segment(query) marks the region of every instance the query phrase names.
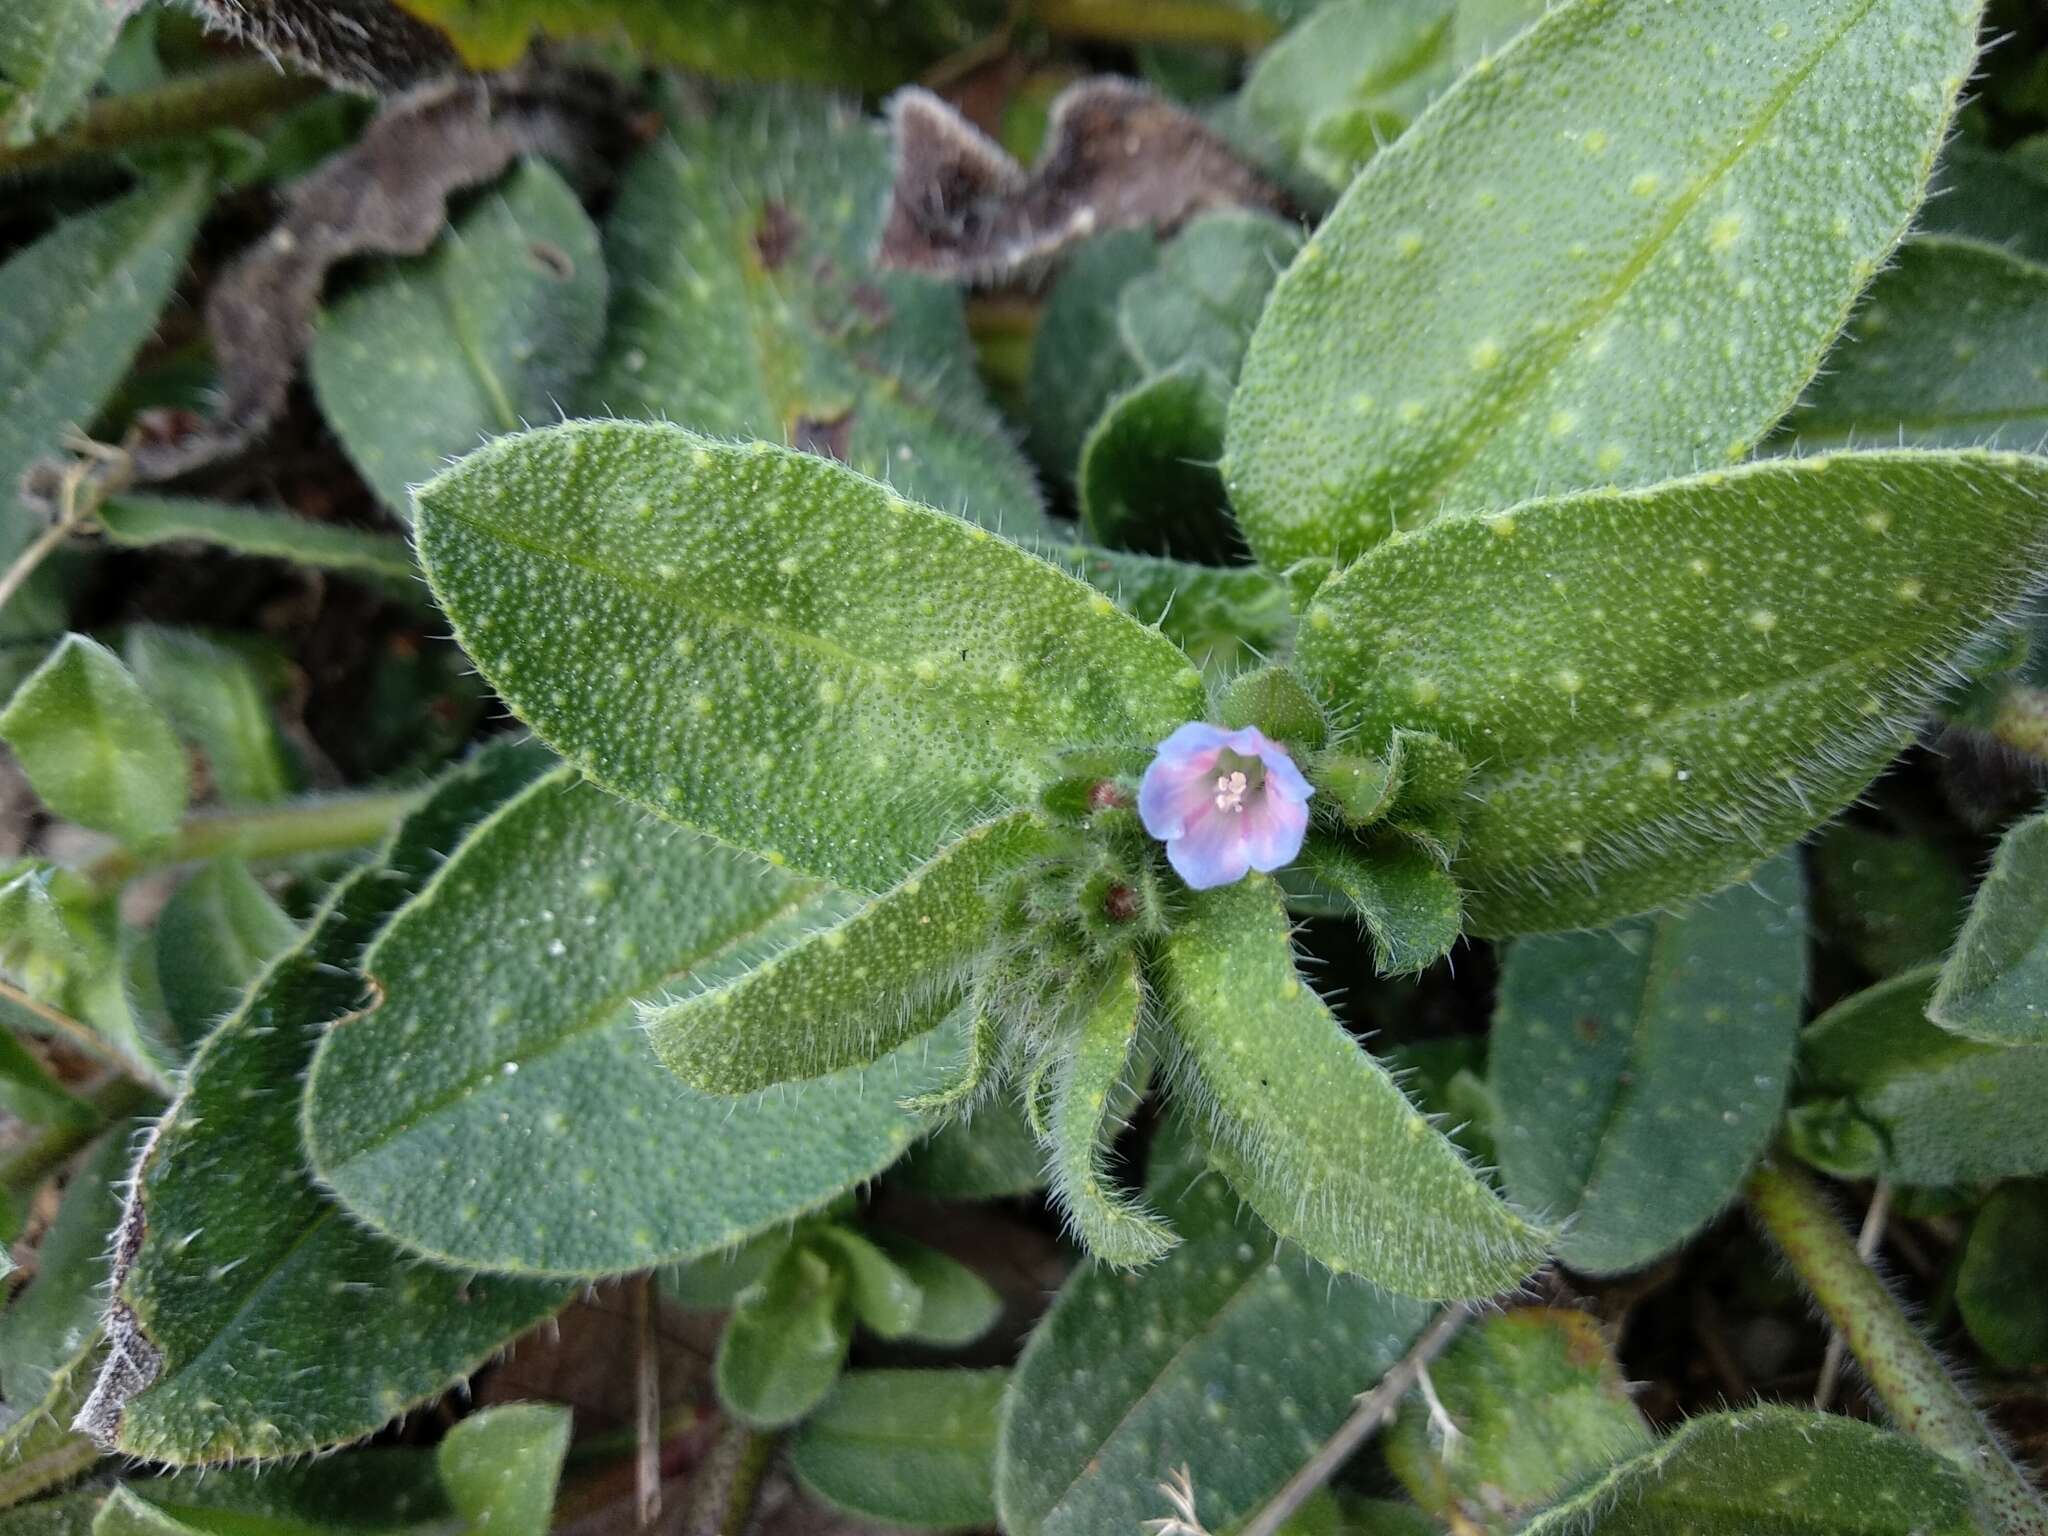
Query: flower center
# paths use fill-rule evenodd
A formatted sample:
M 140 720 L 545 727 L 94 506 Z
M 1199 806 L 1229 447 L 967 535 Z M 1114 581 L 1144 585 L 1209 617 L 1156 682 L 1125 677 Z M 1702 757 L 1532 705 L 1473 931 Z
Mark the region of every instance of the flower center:
M 1265 777 L 1264 763 L 1256 757 L 1247 758 L 1226 749 L 1218 755 L 1214 784 L 1213 803 L 1217 811 L 1228 814 L 1243 814 L 1248 797 L 1255 795 L 1262 788 Z

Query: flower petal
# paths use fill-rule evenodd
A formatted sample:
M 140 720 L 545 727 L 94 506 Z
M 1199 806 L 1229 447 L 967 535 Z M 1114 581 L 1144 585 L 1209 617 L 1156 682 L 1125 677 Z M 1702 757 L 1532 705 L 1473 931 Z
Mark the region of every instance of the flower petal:
M 1148 766 L 1139 784 L 1138 809 L 1143 826 L 1151 836 L 1168 841 L 1182 836 L 1192 822 L 1213 809 L 1213 771 L 1221 746 L 1212 746 L 1180 759 L 1169 759 L 1163 752 Z
M 1262 872 L 1270 872 L 1285 866 L 1298 856 L 1308 827 L 1308 813 L 1305 802 L 1273 791 L 1273 780 L 1269 778 L 1266 790 L 1256 805 L 1248 807 L 1243 817 L 1243 838 L 1249 866 Z
M 1243 878 L 1250 868 L 1249 853 L 1242 826 L 1245 816 L 1212 811 L 1209 815 L 1192 822 L 1186 834 L 1167 843 L 1167 854 L 1170 865 L 1192 889 L 1203 890 L 1233 883 Z

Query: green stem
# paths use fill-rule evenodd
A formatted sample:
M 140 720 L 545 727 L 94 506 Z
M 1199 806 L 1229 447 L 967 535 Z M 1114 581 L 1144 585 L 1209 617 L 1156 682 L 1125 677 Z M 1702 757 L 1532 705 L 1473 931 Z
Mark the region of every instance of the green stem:
M 83 1099 L 99 1113 L 95 1121 L 74 1125 L 58 1125 L 42 1128 L 0 1160 L 0 1189 L 16 1191 L 34 1188 L 98 1135 L 110 1123 L 135 1113 L 158 1099 L 150 1087 L 126 1075 L 112 1074 L 86 1093 Z
M 2048 1536 L 2048 1506 L 1914 1327 L 1882 1279 L 1861 1258 L 1815 1180 L 1785 1161 L 1766 1161 L 1751 1177 L 1747 1197 L 1756 1216 L 1846 1342 L 1872 1389 L 1899 1428 L 1961 1469 L 1983 1511 L 2006 1536 Z
M 0 148 L 0 176 L 37 171 L 81 157 L 170 140 L 220 126 L 241 126 L 253 119 L 307 100 L 326 89 L 319 80 L 285 74 L 266 62 L 250 61 L 171 81 L 155 88 L 96 101 L 74 124 L 60 132 L 18 148 Z
M 1029 18 L 1053 33 L 1114 42 L 1217 45 L 1253 52 L 1271 41 L 1282 30 L 1271 17 L 1227 0 L 1027 0 L 1025 11 Z
M 149 869 L 225 856 L 265 859 L 350 850 L 379 842 L 397 819 L 418 804 L 422 791 L 411 789 L 340 795 L 264 809 L 203 811 L 187 819 L 167 845 L 143 852 L 117 848 L 89 864 L 82 873 L 100 891 L 111 891 Z

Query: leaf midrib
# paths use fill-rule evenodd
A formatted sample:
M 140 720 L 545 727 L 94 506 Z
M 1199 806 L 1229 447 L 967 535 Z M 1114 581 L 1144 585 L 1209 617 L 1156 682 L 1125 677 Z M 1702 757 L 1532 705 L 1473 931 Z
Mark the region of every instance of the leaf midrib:
M 1613 280 L 1576 313 L 1573 322 L 1555 327 L 1558 340 L 1534 350 L 1527 363 L 1505 387 L 1487 396 L 1487 409 L 1472 415 L 1455 454 L 1424 484 L 1410 489 L 1403 498 L 1409 507 L 1432 509 L 1449 500 L 1450 488 L 1479 457 L 1546 380 L 1553 377 L 1564 360 L 1578 351 L 1584 338 L 1618 306 L 1710 192 L 1754 149 L 1765 131 L 1827 57 L 1875 8 L 1879 0 L 1862 0 L 1851 16 L 1816 47 L 1806 62 L 1767 97 L 1758 115 L 1737 135 L 1734 147 L 1679 198 Z M 1775 419 L 1754 429 L 1744 443 L 1753 442 L 1775 424 Z

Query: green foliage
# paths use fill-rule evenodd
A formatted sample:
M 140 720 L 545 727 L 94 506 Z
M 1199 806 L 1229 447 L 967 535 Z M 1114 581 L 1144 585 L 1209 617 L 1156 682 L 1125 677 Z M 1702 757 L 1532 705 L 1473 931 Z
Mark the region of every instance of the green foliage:
M 1296 970 L 1278 892 L 1268 879 L 1257 877 L 1198 895 L 1161 956 L 1159 981 L 1180 1054 L 1175 1076 L 1203 1127 L 1212 1160 L 1260 1217 L 1324 1264 L 1410 1296 L 1486 1296 L 1517 1283 L 1540 1263 L 1548 1236 L 1501 1201 L 1449 1142 L 1418 1113 L 1384 1069 L 1347 1034 Z
M 426 1267 L 351 1221 L 304 1169 L 295 1086 L 327 1024 L 360 1006 L 365 985 L 353 967 L 366 944 L 467 829 L 548 766 L 544 753 L 501 746 L 456 771 L 400 826 L 375 860 L 337 886 L 297 946 L 275 961 L 189 1065 L 182 1090 L 142 1153 L 123 1227 L 124 1266 L 115 1283 L 110 1357 L 82 1424 L 123 1452 L 177 1465 L 323 1449 L 359 1438 L 461 1378 L 513 1336 L 561 1306 L 569 1288 L 550 1282 L 471 1276 Z
M 570 1440 L 570 1410 L 557 1405 L 522 1403 L 490 1408 L 466 1418 L 452 1428 L 436 1450 L 436 1465 L 454 1512 L 475 1532 L 498 1536 L 545 1536 L 552 1526 L 555 1489 Z
M 1462 931 L 1463 897 L 1454 879 L 1427 850 L 1392 839 L 1377 839 L 1369 851 L 1337 838 L 1314 837 L 1307 845 L 1299 871 L 1303 877 L 1337 894 L 1344 910 L 1355 916 L 1371 939 L 1376 970 L 1383 974 L 1399 975 L 1420 972 L 1448 953 Z
M 991 893 L 996 882 L 1046 850 L 1049 831 L 1035 815 L 1021 811 L 970 832 L 900 884 L 731 980 L 645 1011 L 645 1024 L 660 1061 L 687 1083 L 707 1094 L 742 1094 L 869 1063 L 933 1027 L 955 1006 L 966 967 L 989 947 L 999 915 Z
M 537 781 L 474 832 L 417 898 L 398 911 L 361 960 L 379 990 L 377 1005 L 327 1033 L 315 1058 L 304 1104 L 307 1148 L 320 1177 L 356 1218 L 417 1252 L 496 1271 L 581 1276 L 621 1273 L 711 1252 L 822 1204 L 884 1167 L 911 1144 L 919 1125 L 894 1102 L 928 1082 L 936 1069 L 916 1048 L 874 1068 L 737 1104 L 687 1090 L 661 1070 L 636 1024 L 635 1003 L 679 988 L 714 987 L 796 938 L 834 909 L 818 887 L 688 833 L 651 834 L 644 814 L 562 771 Z
M 219 1469 L 127 1481 L 108 1498 L 94 1527 L 94 1536 L 352 1536 L 391 1536 L 466 1529 L 456 1524 L 434 1455 L 409 1448 L 382 1447 L 300 1465 Z M 458 1425 L 449 1438 L 464 1433 Z
M 2048 531 L 2048 475 L 2020 456 L 1901 452 L 1771 462 L 1628 493 L 1594 493 L 1531 503 L 1488 518 L 1451 518 L 1376 548 L 1321 591 L 1305 620 L 1297 666 L 1367 746 L 1401 725 L 1436 732 L 1476 761 L 1455 871 L 1468 891 L 1469 927 L 1486 934 L 1592 925 L 1721 886 L 1855 796 L 1907 739 L 1951 659 L 2017 601 Z
M 162 712 L 113 653 L 85 635 L 69 634 L 19 687 L 0 715 L 0 730 L 40 798 L 57 814 L 136 846 L 162 842 L 175 831 L 187 805 L 189 786 L 184 752 Z
M 1215 464 L 1222 452 L 1228 389 L 1216 375 L 1196 363 L 1149 376 L 1111 401 L 1083 445 L 1078 478 L 1082 525 L 1091 538 L 1112 547 L 1217 563 L 1227 562 L 1242 544 L 1227 516 Z
M 930 1198 L 950 1200 L 986 1200 L 1025 1195 L 1044 1187 L 1046 1181 L 1043 1154 L 1018 1105 L 1006 1097 L 974 1106 L 971 1116 L 948 1120 L 892 1171 L 892 1176 L 905 1186 Z
M 518 166 L 497 190 L 469 207 L 426 256 L 389 266 L 326 311 L 309 357 L 310 375 L 323 411 L 352 458 L 389 508 L 410 516 L 411 490 L 483 439 L 554 418 L 591 368 L 603 333 L 608 284 L 598 234 L 572 190 L 545 162 L 532 160 Z
M 1893 248 L 1916 206 L 1974 50 L 1978 7 L 1962 2 L 1931 12 L 1916 0 L 1825 0 L 1793 14 L 1759 0 L 1687 9 L 1629 0 L 1560 6 L 1456 85 L 1420 123 L 1366 168 L 1280 281 L 1253 340 L 1231 416 L 1226 478 L 1253 549 L 1272 570 L 1348 559 L 1439 514 L 1504 507 L 1536 494 L 1651 481 L 1743 456 L 1803 391 L 1859 291 Z
M 87 98 L 118 35 L 124 15 L 123 7 L 98 0 L 17 0 L 0 19 L 0 144 L 23 145 L 62 126 Z
M 298 788 L 298 773 L 270 712 L 269 688 L 254 662 L 248 657 L 193 632 L 148 625 L 130 626 L 123 639 L 123 656 L 142 692 L 161 708 L 180 737 L 203 753 L 211 786 L 222 802 L 231 805 L 259 804 L 284 799 Z
M 1261 1225 L 1240 1215 L 1238 1197 L 1220 1180 L 1204 1174 L 1200 1152 L 1178 1134 L 1155 1143 L 1147 1193 L 1184 1239 L 1157 1264 L 1136 1273 L 1085 1265 L 1075 1271 L 1026 1345 L 1003 1403 L 996 1476 L 997 1506 L 1007 1536 L 1068 1536 L 1130 1530 L 1165 1511 L 1159 1487 L 1181 1465 L 1200 1468 L 1196 1489 L 1202 1522 L 1211 1530 L 1229 1529 L 1264 1503 L 1350 1413 L 1353 1399 L 1400 1357 L 1428 1318 L 1425 1304 L 1389 1295 L 1359 1280 L 1322 1273 Z
M 1117 297 L 1117 328 L 1122 344 L 1142 371 L 1154 375 L 1190 367 L 1203 368 L 1227 387 L 1236 378 L 1245 350 L 1274 281 L 1303 240 L 1297 227 L 1272 217 L 1241 210 L 1226 210 L 1198 217 L 1159 250 L 1157 263 L 1132 277 Z
M 1211 676 L 1220 677 L 1284 648 L 1294 629 L 1284 587 L 1256 567 L 1218 567 L 1079 545 L 1041 546 L 1041 555 L 1112 597 L 1125 611 L 1158 628 Z
M 1565 1223 L 1558 1257 L 1581 1272 L 1607 1274 L 1639 1268 L 1677 1246 L 1725 1206 L 1773 1132 L 1788 1094 L 1805 982 L 1805 922 L 1797 860 L 1787 855 L 1684 913 L 1638 918 L 1602 932 L 1518 940 L 1507 954 L 1491 1038 L 1489 1081 L 1501 1111 L 1499 1148 L 1505 1188 L 1520 1204 Z
M 246 987 L 275 956 L 291 946 L 300 934 L 297 926 L 241 861 L 222 859 L 202 867 L 179 885 L 159 916 L 154 941 L 156 973 L 166 1011 L 181 1043 L 192 1047 L 238 1003 Z
M 715 1362 L 715 1378 L 720 1402 L 743 1422 L 758 1428 L 782 1427 L 800 1420 L 820 1403 L 838 1378 L 850 1343 L 852 1323 L 848 1272 L 808 1246 L 792 1246 L 783 1252 L 760 1283 L 742 1294 L 720 1339 Z
M 197 543 L 251 556 L 286 560 L 302 565 L 401 584 L 411 593 L 417 572 L 405 543 L 394 537 L 269 510 L 190 498 L 128 494 L 108 498 L 97 509 L 96 518 L 108 541 L 128 548 L 150 548 L 168 544 Z
M 921 1343 L 942 1347 L 959 1347 L 982 1337 L 995 1323 L 1002 1309 L 1001 1297 L 978 1273 L 955 1259 L 907 1238 L 880 1232 L 875 1237 L 888 1259 L 918 1293 L 918 1306 L 904 1336 Z
M 1078 473 L 1085 441 L 1111 400 L 1138 382 L 1144 371 L 1117 334 L 1121 294 L 1136 277 L 1154 268 L 1160 256 L 1150 233 L 1129 229 L 1106 232 L 1083 243 L 1069 255 L 1046 300 L 1034 337 L 1026 391 L 1030 446 L 1039 463 L 1049 472 L 1070 479 Z
M 1899 975 L 1838 1003 L 1806 1028 L 1800 1046 L 1800 1096 L 1790 1124 L 1795 1150 L 1818 1165 L 1853 1177 L 1880 1173 L 1901 1183 L 1938 1185 L 2048 1172 L 2048 1045 L 1984 1045 L 1937 1027 L 1926 1015 L 1938 973 L 1931 966 Z
M 2018 256 L 2034 262 L 2048 262 L 2048 186 L 2048 165 L 2015 149 L 2002 152 L 1961 137 L 1945 150 L 1922 221 L 1928 230 L 1967 237 L 2005 247 Z
M 589 422 L 493 443 L 420 493 L 420 555 L 464 645 L 515 712 L 600 783 L 640 804 L 770 858 L 854 887 L 885 889 L 966 827 L 1029 795 L 1048 775 L 1044 756 L 1055 746 L 1150 744 L 1202 708 L 1201 680 L 1182 654 L 1077 582 L 972 525 L 914 504 L 836 464 L 761 444 L 730 447 L 663 425 Z
M 1710 1536 L 1968 1536 L 1978 1532 L 1961 1479 L 1936 1456 L 1905 1438 L 1854 1420 L 1783 1407 L 1762 1407 L 1691 1419 L 1653 1449 L 1620 1464 L 1521 1528 L 1527 1536 L 1661 1536 L 1681 1531 Z
M 1805 449 L 1845 445 L 2002 446 L 2030 451 L 2048 434 L 2048 386 L 2039 375 L 2037 361 L 2048 342 L 2048 269 L 1989 246 L 1958 239 L 1922 236 L 1902 245 L 1893 265 L 1877 277 L 1842 342 L 1782 431 Z
M 10 1033 L 0 1032 L 0 1107 L 28 1125 L 91 1125 L 93 1117 L 88 1107 L 54 1080 L 45 1066 Z
M 1964 879 L 1943 851 L 1920 839 L 1892 835 L 1845 821 L 1827 828 L 1812 848 L 1816 903 L 1825 933 L 1846 945 L 1859 963 L 1879 978 L 1942 958 L 1966 909 L 1967 891 Z
M 952 1371 L 876 1370 L 848 1373 L 791 1444 L 791 1468 L 801 1483 L 824 1502 L 849 1514 L 915 1530 L 948 1530 L 986 1527 L 994 1522 L 993 1468 L 997 1434 L 997 1411 L 1010 1373 L 1002 1370 Z
M 582 396 L 596 412 L 671 420 L 708 435 L 768 439 L 838 458 L 915 499 L 959 513 L 1016 539 L 1048 533 L 1031 474 L 981 394 L 956 292 L 924 278 L 871 268 L 890 179 L 888 147 L 879 131 L 837 102 L 773 93 L 738 99 L 716 114 L 672 122 L 672 136 L 648 150 L 628 169 L 606 228 L 604 248 L 616 293 L 603 358 Z
M 1927 1014 L 1935 1023 L 1969 1039 L 1996 1044 L 2048 1046 L 2048 1011 L 2043 994 L 2048 985 L 2048 815 L 2036 815 L 2012 827 L 2001 840 L 1991 865 L 1972 900 L 1969 915 L 1943 969 Z
M 1955 1278 L 1955 1303 L 1972 1336 L 1994 1361 L 2011 1369 L 2048 1364 L 2048 1298 L 2039 1283 L 2040 1256 L 2048 1250 L 2048 1186 L 2036 1180 L 2003 1183 L 1984 1203 L 1973 1221 Z
M 1575 1311 L 1524 1306 L 1480 1321 L 1466 1328 L 1431 1368 L 1434 1390 L 1457 1439 L 1441 1443 L 1429 1407 L 1417 1392 L 1405 1400 L 1385 1442 L 1388 1461 L 1421 1508 L 1458 1530 L 1503 1531 L 1518 1529 L 1521 1518 L 1616 1461 L 1648 1447 L 1653 1437 L 1631 1400 L 1623 1373 L 1593 1316 Z

